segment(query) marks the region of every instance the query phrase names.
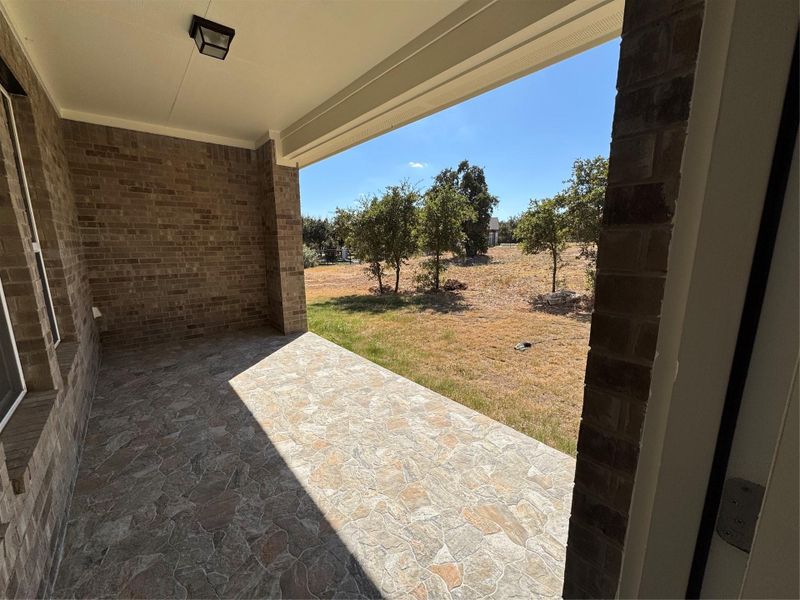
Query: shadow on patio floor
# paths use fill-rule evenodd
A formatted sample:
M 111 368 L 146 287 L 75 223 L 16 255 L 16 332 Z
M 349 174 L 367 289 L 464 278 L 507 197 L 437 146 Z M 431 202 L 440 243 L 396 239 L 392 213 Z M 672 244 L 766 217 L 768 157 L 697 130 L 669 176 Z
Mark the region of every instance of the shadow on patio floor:
M 202 342 L 164 345 L 137 352 L 106 356 L 99 378 L 69 520 L 62 562 L 54 591 L 55 597 L 203 597 L 380 597 L 379 591 L 298 480 L 264 430 L 229 382 L 294 339 L 253 332 Z
M 62 563 L 54 594 L 59 597 L 283 597 L 494 598 L 552 596 L 560 593 L 575 460 L 568 456 L 370 362 L 314 334 L 280 337 L 266 331 L 247 331 L 109 355 L 102 366 L 68 524 Z

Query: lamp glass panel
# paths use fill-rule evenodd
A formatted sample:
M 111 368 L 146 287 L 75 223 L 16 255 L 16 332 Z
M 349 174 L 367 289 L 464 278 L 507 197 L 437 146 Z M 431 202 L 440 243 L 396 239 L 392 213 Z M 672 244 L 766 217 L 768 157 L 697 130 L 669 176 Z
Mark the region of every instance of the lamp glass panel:
M 213 45 L 224 49 L 228 49 L 229 38 L 228 36 L 208 28 L 201 26 L 200 28 L 203 32 L 203 37 L 206 42 Z
M 219 48 L 213 45 L 207 44 L 203 49 L 203 54 L 220 59 L 224 59 L 227 53 L 227 50 L 223 48 Z

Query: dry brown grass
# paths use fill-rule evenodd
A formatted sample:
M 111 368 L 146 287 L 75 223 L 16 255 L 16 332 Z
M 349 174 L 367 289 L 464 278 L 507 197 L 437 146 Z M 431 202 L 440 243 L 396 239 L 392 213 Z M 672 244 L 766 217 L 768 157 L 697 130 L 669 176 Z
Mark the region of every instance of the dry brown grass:
M 368 280 L 361 265 L 321 266 L 305 271 L 310 329 L 376 362 L 563 451 L 574 454 L 580 414 L 589 329 L 588 313 L 557 315 L 533 310 L 530 301 L 537 294 L 549 292 L 549 264 L 546 255 L 524 256 L 515 245 L 491 248 L 488 259 L 470 265 L 452 264 L 445 276 L 467 283 L 467 289 L 458 293 L 421 294 L 413 292 L 413 273 L 419 261 L 412 261 L 401 278 L 401 296 L 377 296 L 368 292 L 375 283 Z M 567 288 L 585 292 L 584 262 L 579 259 L 576 247 L 566 251 L 559 278 Z M 522 353 L 513 349 L 519 341 L 532 341 L 533 347 Z

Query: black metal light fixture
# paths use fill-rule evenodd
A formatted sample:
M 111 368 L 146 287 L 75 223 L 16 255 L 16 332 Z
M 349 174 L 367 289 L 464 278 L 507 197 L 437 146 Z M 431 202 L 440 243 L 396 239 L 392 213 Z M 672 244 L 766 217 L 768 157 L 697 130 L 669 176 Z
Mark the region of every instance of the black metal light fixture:
M 190 30 L 190 35 L 194 40 L 200 53 L 209 56 L 222 60 L 224 60 L 230 48 L 230 44 L 235 34 L 235 29 L 205 19 L 194 14 L 192 20 Z

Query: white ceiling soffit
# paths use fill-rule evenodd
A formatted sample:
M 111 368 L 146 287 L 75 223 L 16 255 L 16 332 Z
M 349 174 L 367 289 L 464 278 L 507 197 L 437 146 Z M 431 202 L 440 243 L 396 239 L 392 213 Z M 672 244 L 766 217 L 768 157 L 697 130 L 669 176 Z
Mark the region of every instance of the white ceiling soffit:
M 619 35 L 624 0 L 394 0 L 320 0 L 255 2 L 247 0 L 0 0 L 0 7 L 63 118 L 254 149 L 270 137 L 276 140 L 281 163 L 304 166 Z M 194 13 L 237 29 L 227 60 L 221 61 L 199 55 L 187 32 Z
M 526 1 L 502 0 L 490 2 L 471 0 L 319 107 L 280 132 L 279 149 L 285 161 L 305 166 L 367 140 L 574 55 L 618 36 L 621 32 L 624 0 L 548 0 Z M 477 6 L 482 7 L 463 20 L 457 19 Z

